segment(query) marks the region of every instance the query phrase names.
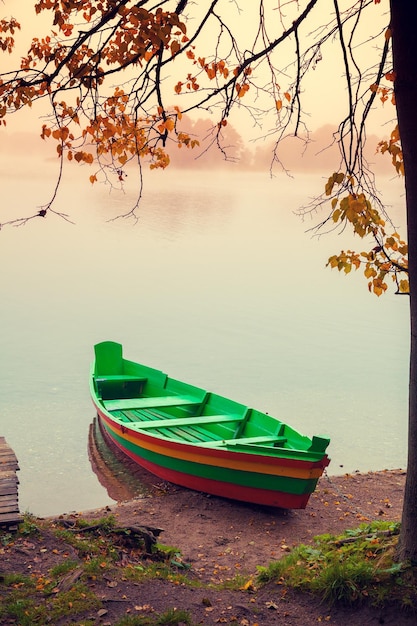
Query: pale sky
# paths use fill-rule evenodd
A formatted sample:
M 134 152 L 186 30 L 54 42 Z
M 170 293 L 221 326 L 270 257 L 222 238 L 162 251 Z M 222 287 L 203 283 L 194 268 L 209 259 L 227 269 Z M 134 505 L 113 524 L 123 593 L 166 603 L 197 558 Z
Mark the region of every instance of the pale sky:
M 342 76 L 343 72 L 342 57 L 340 47 L 334 43 L 328 45 L 323 51 L 323 60 L 318 63 L 315 70 L 310 72 L 304 83 L 303 108 L 308 115 L 307 120 L 312 130 L 329 123 L 337 125 L 347 112 L 345 81 Z M 50 21 L 49 11 L 45 11 L 40 16 L 36 16 L 34 9 L 35 0 L 5 0 L 0 6 L 0 17 L 14 16 L 21 22 L 22 31 L 16 35 L 17 41 L 17 54 L 10 57 L 3 53 L 2 67 L 19 64 L 18 58 L 25 53 L 32 36 L 42 37 L 47 34 Z M 254 2 L 248 7 L 246 1 L 240 3 L 244 9 L 237 18 L 236 4 L 225 0 L 220 4 L 222 15 L 232 18 L 234 28 L 241 24 L 245 33 L 253 39 L 258 3 Z M 38 127 L 36 110 L 32 109 L 14 115 L 8 122 L 8 129 L 20 128 L 30 130 Z M 372 16 L 372 30 L 370 23 L 367 36 L 377 28 L 381 30 L 387 20 L 388 0 L 382 0 L 380 4 L 373 6 L 366 15 Z M 265 0 L 264 5 L 270 12 L 270 38 L 279 36 L 282 32 L 276 0 Z M 394 118 L 394 112 L 390 104 L 385 104 L 385 110 L 378 104 L 379 111 L 370 127 L 370 132 L 387 134 L 387 129 L 381 130 L 381 126 L 386 120 Z M 331 0 L 321 0 L 315 9 L 314 17 L 318 24 L 325 24 L 331 14 L 332 4 Z M 256 136 L 260 131 L 251 128 L 252 124 L 248 118 L 238 115 L 234 124 L 242 136 Z M 291 6 L 287 1 L 284 5 L 287 14 L 284 18 L 284 26 L 288 26 L 291 22 L 292 17 L 289 12 Z M 288 60 L 293 58 L 293 42 L 288 49 Z M 376 43 L 367 48 L 367 56 L 376 50 Z M 341 0 L 342 7 L 351 5 L 354 0 Z M 302 9 L 306 4 L 306 0 L 297 3 Z M 279 68 L 286 65 L 279 57 Z M 285 76 L 281 86 L 285 91 Z M 379 59 L 377 51 L 375 60 Z M 209 42 L 208 51 L 212 48 Z M 364 31 L 369 27 L 366 23 Z M 269 128 L 267 123 L 265 130 Z

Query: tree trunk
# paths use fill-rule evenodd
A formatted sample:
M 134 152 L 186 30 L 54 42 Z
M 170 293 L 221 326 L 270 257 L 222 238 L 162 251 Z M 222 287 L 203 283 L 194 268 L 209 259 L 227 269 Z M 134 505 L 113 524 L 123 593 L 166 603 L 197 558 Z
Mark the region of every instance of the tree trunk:
M 417 64 L 416 60 L 417 44 L 417 4 L 415 0 L 390 0 L 392 38 L 395 80 L 395 92 L 398 122 L 404 161 L 407 217 L 407 231 L 409 250 L 410 316 L 411 330 L 410 372 L 409 389 L 409 418 L 407 474 L 398 555 L 401 560 L 408 559 L 417 562 L 417 116 L 416 112 L 417 100 Z

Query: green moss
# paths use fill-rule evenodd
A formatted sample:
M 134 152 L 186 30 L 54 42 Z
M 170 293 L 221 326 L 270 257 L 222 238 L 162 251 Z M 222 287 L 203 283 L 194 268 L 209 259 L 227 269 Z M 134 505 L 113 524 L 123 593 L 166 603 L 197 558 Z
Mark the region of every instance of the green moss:
M 53 567 L 50 571 L 50 575 L 53 579 L 68 573 L 76 568 L 79 564 L 76 560 L 67 559 Z
M 59 539 L 73 547 L 78 553 L 81 558 L 99 554 L 101 550 L 100 540 L 94 537 L 91 538 L 80 535 L 68 530 L 56 529 L 55 534 Z
M 394 560 L 399 531 L 399 524 L 390 522 L 373 522 L 369 524 L 363 524 L 358 529 L 349 530 L 338 536 L 326 534 L 315 538 L 313 545 L 299 545 L 286 557 L 263 568 L 259 568 L 258 582 L 262 584 L 272 580 L 298 589 L 316 593 L 331 604 L 337 602 L 352 604 L 367 600 L 377 605 L 382 605 L 389 600 L 401 606 L 417 607 L 417 569 L 406 563 L 398 563 Z
M 81 582 L 75 584 L 69 591 L 59 593 L 54 596 L 48 598 L 47 609 L 48 620 L 53 622 L 67 615 L 71 615 L 71 620 L 76 618 L 77 615 L 83 615 L 86 611 L 97 610 L 103 605 L 97 597 L 88 587 Z
M 61 617 L 71 616 L 71 623 L 76 619 L 77 614 L 82 615 L 87 611 L 101 608 L 101 601 L 82 583 L 75 583 L 70 590 L 53 593 L 52 589 L 55 587 L 55 581 L 39 579 L 22 579 L 18 582 L 18 577 L 8 576 L 8 593 L 3 594 L 0 589 L 0 623 L 15 623 L 21 626 L 32 626 L 36 624 L 56 623 Z
M 6 598 L 2 598 L 0 609 L 0 622 L 8 620 L 9 622 L 19 624 L 19 626 L 33 626 L 34 622 L 32 618 L 33 611 L 35 606 L 32 598 L 22 593 L 14 593 Z
M 174 608 L 175 609 L 170 609 L 160 614 L 155 614 L 151 616 L 127 616 L 118 621 L 114 626 L 169 626 L 190 625 L 192 622 L 191 618 L 188 612 Z
M 116 519 L 114 515 L 109 515 L 99 518 L 95 519 L 91 519 L 77 518 L 75 525 L 76 527 L 81 529 L 98 527 L 102 531 L 109 531 L 116 526 Z
M 28 586 L 35 586 L 34 580 L 29 576 L 19 573 L 7 573 L 3 575 L 3 584 L 7 587 L 13 587 L 17 588 L 23 586 L 23 585 Z

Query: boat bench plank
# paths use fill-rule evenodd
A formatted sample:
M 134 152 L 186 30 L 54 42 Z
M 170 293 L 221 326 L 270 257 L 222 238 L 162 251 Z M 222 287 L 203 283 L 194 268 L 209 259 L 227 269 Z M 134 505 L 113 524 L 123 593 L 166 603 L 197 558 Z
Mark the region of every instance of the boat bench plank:
M 109 381 L 123 381 L 146 382 L 148 378 L 144 377 L 132 375 L 122 374 L 120 375 L 109 375 L 97 376 L 95 380 L 98 383 Z
M 190 426 L 191 427 L 217 423 L 236 422 L 243 418 L 239 415 L 233 415 L 228 415 L 194 416 L 179 418 L 159 419 L 140 422 L 136 422 L 135 424 L 136 428 L 145 429 L 168 428 Z
M 110 411 L 135 409 L 168 406 L 192 405 L 193 404 L 198 405 L 202 402 L 197 401 L 195 397 L 179 396 L 162 396 L 160 397 L 150 397 L 132 398 L 112 400 L 104 400 L 103 404 L 106 409 Z
M 234 439 L 220 440 L 216 442 L 206 443 L 201 444 L 201 446 L 209 446 L 213 445 L 220 446 L 234 446 L 238 447 L 240 445 L 244 446 L 247 445 L 259 445 L 272 443 L 277 444 L 284 444 L 287 440 L 287 438 L 282 436 L 255 436 L 253 437 L 241 437 Z
M 189 416 L 185 425 L 176 427 L 172 426 L 172 419 L 174 419 L 172 415 L 160 408 L 156 409 L 142 409 L 133 412 L 136 417 L 130 421 L 152 421 L 166 419 L 170 419 L 170 426 L 162 430 L 171 439 L 175 436 L 178 440 L 193 443 L 199 443 L 211 440 L 216 441 L 220 438 L 205 428 L 204 424 L 200 425 L 195 425 L 195 419 L 198 419 L 202 416 Z M 216 415 L 216 423 L 220 416 Z M 130 412 L 123 412 L 124 416 Z

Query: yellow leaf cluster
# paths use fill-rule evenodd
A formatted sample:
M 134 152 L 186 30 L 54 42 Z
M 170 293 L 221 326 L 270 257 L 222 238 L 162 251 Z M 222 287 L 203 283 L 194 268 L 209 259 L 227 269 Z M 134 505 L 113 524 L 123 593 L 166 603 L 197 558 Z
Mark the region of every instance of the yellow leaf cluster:
M 404 175 L 404 164 L 398 125 L 396 125 L 394 129 L 391 133 L 389 141 L 383 141 L 378 144 L 377 150 L 382 154 L 387 153 L 391 155 L 392 159 L 392 163 L 398 175 Z
M 97 160 L 101 166 L 110 164 L 117 173 L 133 157 L 149 157 L 151 168 L 166 168 L 170 161 L 164 147 L 168 133 L 179 147 L 194 148 L 200 144 L 196 139 L 192 139 L 185 133 L 177 132 L 176 123 L 182 116 L 177 106 L 170 112 L 162 110 L 151 111 L 142 119 L 138 118 L 135 95 L 125 93 L 121 87 L 116 87 L 110 97 L 95 99 L 89 110 L 84 102 L 105 82 L 107 72 L 111 75 L 114 65 L 116 70 L 133 65 L 143 66 L 150 63 L 156 54 L 165 49 L 175 57 L 188 42 L 186 27 L 177 13 L 164 10 L 164 5 L 148 10 L 144 8 L 144 3 L 122 2 L 109 0 L 35 0 L 35 12 L 51 11 L 53 15 L 54 30 L 48 36 L 33 39 L 27 53 L 21 60 L 21 70 L 4 83 L 0 78 L 0 124 L 9 112 L 31 105 L 34 100 L 50 94 L 52 99 L 58 91 L 70 93 L 74 101 L 70 103 L 54 102 L 53 121 L 42 125 L 41 139 L 56 141 L 59 158 L 65 155 L 71 161 L 90 164 Z M 11 51 L 14 44 L 13 35 L 21 27 L 16 20 L 0 20 L 0 49 Z M 88 29 L 82 30 L 82 20 L 94 28 L 104 23 L 110 26 L 99 47 Z M 207 75 L 214 74 L 227 78 L 229 71 L 224 60 L 220 60 L 204 68 Z M 200 88 L 196 76 L 189 74 L 184 82 L 178 82 L 175 91 L 179 94 L 183 87 L 194 92 Z M 196 64 L 193 46 L 188 45 L 185 55 Z M 40 78 L 33 81 L 27 80 L 32 74 Z M 95 174 L 89 177 L 93 184 L 97 179 Z M 79 34 L 75 37 L 76 28 Z
M 349 250 L 333 256 L 328 259 L 327 266 L 334 268 L 347 274 L 353 269 L 358 270 L 362 265 L 365 278 L 368 279 L 368 290 L 378 296 L 382 295 L 388 288 L 387 278 L 390 274 L 396 285 L 397 292 L 405 294 L 409 293 L 409 286 L 408 277 L 400 279 L 398 275 L 402 272 L 407 275 L 407 262 L 402 266 L 395 260 L 391 260 L 382 248 L 377 255 L 374 250 L 369 253 L 363 252 L 359 254 Z
M 325 194 L 328 196 L 332 195 L 333 189 L 336 184 L 339 185 L 344 181 L 345 177 L 344 173 L 338 172 L 340 173 L 334 172 L 329 178 L 325 186 Z
M 209 79 L 212 80 L 218 75 L 223 76 L 224 79 L 227 79 L 229 75 L 229 70 L 224 60 L 221 60 L 208 64 L 203 56 L 198 58 L 198 63 L 203 69 L 206 73 Z
M 339 271 L 343 271 L 345 274 L 349 274 L 351 272 L 352 268 L 357 269 L 360 267 L 360 258 L 358 254 L 349 250 L 345 252 L 343 250 L 339 255 L 335 255 L 329 258 L 327 265 L 331 267 L 331 268 L 335 268 Z
M 340 224 L 343 228 L 347 222 L 353 227 L 353 232 L 361 238 L 368 236 L 377 243 L 370 251 L 358 253 L 350 250 L 334 255 L 328 259 L 327 266 L 334 268 L 347 274 L 353 269 L 357 270 L 362 266 L 365 277 L 368 281 L 368 290 L 378 296 L 382 295 L 388 288 L 387 279 L 391 277 L 396 286 L 398 293 L 408 293 L 408 247 L 397 232 L 387 234 L 385 228 L 385 222 L 362 191 L 355 193 L 352 179 L 339 172 L 332 175 L 328 180 L 325 186 L 325 192 L 328 196 L 334 194 L 334 185 L 343 185 L 347 193 L 343 197 L 335 196 L 331 202 L 331 217 L 334 222 Z
M 198 141 L 190 138 L 186 133 L 176 132 L 176 120 L 183 118 L 180 109 L 176 107 L 169 113 L 159 106 L 157 112 L 152 118 L 136 119 L 126 112 L 128 97 L 121 87 L 116 87 L 112 95 L 103 102 L 101 112 L 85 124 L 77 141 L 70 127 L 74 124 L 81 126 L 78 108 L 80 103 L 75 108 L 63 101 L 55 104 L 55 117 L 59 122 L 54 128 L 43 123 L 41 136 L 44 140 L 50 138 L 57 141 L 57 150 L 59 157 L 66 153 L 68 160 L 86 164 L 93 164 L 96 159 L 100 160 L 104 157 L 113 165 L 120 181 L 124 179 L 118 168 L 122 167 L 134 156 L 149 157 L 151 169 L 168 167 L 170 160 L 163 147 L 157 145 L 162 134 L 175 133 L 175 140 L 179 147 L 193 148 L 198 145 Z M 89 177 L 91 183 L 97 182 L 96 174 Z M 89 150 L 81 146 L 85 145 Z
M 178 143 L 177 142 L 178 148 L 182 148 L 180 147 L 185 146 L 188 148 L 192 148 L 191 149 L 200 145 L 199 141 L 196 139 L 191 139 L 191 138 L 187 133 L 181 132 L 179 132 L 177 137 Z
M 179 53 L 183 44 L 188 41 L 186 34 L 186 27 L 175 12 L 163 11 L 161 7 L 149 11 L 143 7 L 143 3 L 120 3 L 112 1 L 98 2 L 90 0 L 40 0 L 34 5 L 37 13 L 46 10 L 52 11 L 54 15 L 54 24 L 65 38 L 73 36 L 74 24 L 78 25 L 81 17 L 88 23 L 94 20 L 98 23 L 115 19 L 117 23 L 99 54 L 87 45 L 79 45 L 67 55 L 68 48 L 57 40 L 34 40 L 28 55 L 24 60 L 24 67 L 28 69 L 35 66 L 40 59 L 55 63 L 56 68 L 63 64 L 75 83 L 80 82 L 86 87 L 95 88 L 101 84 L 105 73 L 103 65 L 117 65 L 122 68 L 131 65 L 141 65 L 149 62 L 160 49 L 170 49 L 172 57 Z

